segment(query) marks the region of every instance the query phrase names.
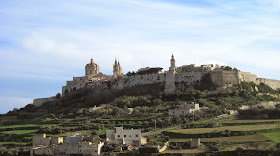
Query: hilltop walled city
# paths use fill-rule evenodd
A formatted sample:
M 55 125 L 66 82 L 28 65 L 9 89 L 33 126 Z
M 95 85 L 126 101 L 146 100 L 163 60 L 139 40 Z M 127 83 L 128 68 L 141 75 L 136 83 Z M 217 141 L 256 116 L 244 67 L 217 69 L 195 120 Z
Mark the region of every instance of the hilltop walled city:
M 180 67 L 176 67 L 174 55 L 172 54 L 170 62 L 170 66 L 168 71 L 161 71 L 164 69 L 160 67 L 148 67 L 139 69 L 137 72 L 130 73 L 130 72 L 125 75 L 122 72 L 122 68 L 120 62 L 116 59 L 113 65 L 113 75 L 108 75 L 102 74 L 99 70 L 100 66 L 91 59 L 90 61 L 85 67 L 85 76 L 79 77 L 73 77 L 73 81 L 67 81 L 66 86 L 62 86 L 62 95 L 66 94 L 72 91 L 78 90 L 85 87 L 101 91 L 105 89 L 114 90 L 120 90 L 136 86 L 159 83 L 165 83 L 165 93 L 170 94 L 175 93 L 177 89 L 191 86 L 197 84 L 199 84 L 204 76 L 209 75 L 212 82 L 223 88 L 231 87 L 239 84 L 244 81 L 247 82 L 252 82 L 258 85 L 263 83 L 269 86 L 273 89 L 277 89 L 280 88 L 280 80 L 275 80 L 262 78 L 258 78 L 257 75 L 246 72 L 242 72 L 236 69 L 229 66 L 214 64 L 210 64 L 198 66 L 194 64 L 184 65 Z M 39 106 L 43 103 L 50 101 L 55 100 L 54 96 L 49 98 L 45 98 L 35 99 L 33 103 L 35 106 Z
M 74 77 L 72 81 L 67 81 L 67 85 L 62 87 L 62 97 L 73 92 L 86 88 L 99 92 L 103 92 L 105 90 L 125 90 L 133 87 L 156 84 L 161 84 L 164 88 L 163 92 L 167 95 L 175 94 L 179 90 L 202 83 L 206 79 L 212 82 L 220 88 L 225 89 L 239 85 L 244 82 L 252 82 L 257 85 L 264 84 L 275 90 L 280 88 L 280 81 L 268 79 L 259 78 L 254 74 L 246 72 L 242 72 L 235 68 L 228 66 L 223 66 L 216 64 L 212 64 L 197 66 L 193 64 L 189 65 L 184 65 L 180 67 L 176 67 L 174 55 L 171 55 L 170 66 L 168 71 L 162 71 L 164 68 L 156 67 L 148 67 L 139 69 L 137 72 L 128 72 L 126 75 L 122 73 L 122 68 L 120 63 L 116 58 L 113 67 L 113 75 L 107 75 L 103 74 L 99 71 L 100 67 L 92 58 L 85 68 L 85 76 L 79 77 Z M 120 144 L 123 149 L 116 149 L 119 151 L 126 150 L 126 148 L 139 148 L 140 151 L 149 149 L 142 146 L 147 144 L 147 136 L 154 134 L 152 132 L 142 135 L 141 131 L 144 129 L 126 129 L 122 126 L 115 126 L 114 129 L 106 130 L 106 138 L 101 139 L 98 137 L 88 136 L 84 136 L 78 133 L 68 136 L 64 139 L 61 137 L 46 137 L 45 133 L 34 134 L 32 140 L 33 140 L 33 144 L 30 150 L 30 155 L 69 155 L 73 154 L 82 155 L 99 155 L 107 149 L 110 144 Z M 166 114 L 170 117 L 185 117 L 207 109 L 205 106 L 201 107 L 199 103 L 191 102 L 192 103 L 182 102 L 180 104 L 167 110 Z M 33 106 L 38 107 L 51 102 L 57 100 L 57 97 L 34 99 Z M 192 137 L 190 140 L 190 148 L 197 148 L 201 146 L 200 138 Z M 100 110 L 109 106 L 105 104 L 100 106 L 88 108 L 88 112 L 93 114 Z M 238 110 L 227 110 L 227 114 L 220 115 L 226 118 L 238 114 Z M 162 152 L 168 148 L 168 142 L 167 142 L 161 146 L 156 147 L 156 152 Z M 247 106 L 241 106 L 240 110 L 250 108 Z M 136 110 L 133 108 L 128 108 L 130 113 Z M 275 105 L 280 103 L 268 103 L 268 105 Z

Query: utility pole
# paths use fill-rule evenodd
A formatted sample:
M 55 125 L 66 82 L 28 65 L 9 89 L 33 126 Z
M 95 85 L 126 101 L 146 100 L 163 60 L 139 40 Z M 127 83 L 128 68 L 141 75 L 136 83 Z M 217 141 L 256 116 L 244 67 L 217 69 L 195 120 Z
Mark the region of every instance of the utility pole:
M 99 138 L 100 131 L 101 127 L 100 129 L 100 123 L 99 126 L 98 136 Z
M 195 122 L 195 118 L 194 120 L 195 116 L 195 111 L 193 111 L 193 122 Z
M 156 130 L 156 116 L 155 118 L 155 132 Z

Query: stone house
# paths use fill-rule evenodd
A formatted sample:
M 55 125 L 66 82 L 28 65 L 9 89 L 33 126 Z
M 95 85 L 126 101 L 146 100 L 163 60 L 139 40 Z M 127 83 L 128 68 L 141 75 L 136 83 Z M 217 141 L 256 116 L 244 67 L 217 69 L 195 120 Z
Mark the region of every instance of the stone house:
M 178 108 L 173 109 L 169 109 L 169 115 L 172 116 L 186 115 L 192 113 L 196 112 L 194 111 L 199 111 L 199 104 L 192 102 L 191 104 L 187 104 L 185 103 L 178 106 L 176 107 Z
M 89 143 L 89 138 L 85 137 L 86 139 L 82 136 L 78 134 L 71 136 L 66 137 L 66 143 L 63 144 L 63 137 L 46 137 L 46 134 L 34 134 L 33 137 L 33 148 L 30 149 L 30 154 L 31 156 L 36 155 L 47 155 L 62 156 L 75 155 L 79 155 L 96 156 L 101 154 L 102 148 L 104 146 L 104 142 L 100 141 L 100 139 L 95 139 L 91 138 Z
M 140 140 L 144 140 L 141 137 L 141 130 L 139 129 L 134 129 L 124 130 L 123 127 L 116 127 L 115 130 L 107 130 L 106 133 L 106 141 L 109 143 L 113 143 L 117 142 L 121 144 L 124 144 L 134 146 L 140 146 L 142 145 L 142 141 Z

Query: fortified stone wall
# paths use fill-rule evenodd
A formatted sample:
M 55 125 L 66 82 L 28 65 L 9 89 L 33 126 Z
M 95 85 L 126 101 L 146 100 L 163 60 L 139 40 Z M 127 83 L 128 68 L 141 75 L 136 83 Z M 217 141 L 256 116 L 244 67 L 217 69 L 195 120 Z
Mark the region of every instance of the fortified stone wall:
M 118 79 L 114 79 L 111 81 L 112 87 L 112 89 L 120 90 L 126 88 L 128 88 L 140 85 L 152 84 L 161 82 L 165 82 L 166 76 L 165 72 L 160 74 L 155 74 L 141 75 L 137 75 L 129 76 L 119 77 Z
M 204 72 L 182 72 L 184 73 L 179 73 L 175 75 L 175 81 L 178 82 L 184 82 L 188 85 L 193 83 L 197 83 L 201 81 L 203 73 Z
M 275 90 L 280 88 L 280 81 L 279 80 L 275 80 L 262 78 L 258 78 L 256 84 L 259 85 L 261 83 L 263 83 L 269 86 L 273 89 L 275 89 Z
M 256 83 L 257 79 L 257 75 L 249 73 L 250 72 L 240 72 L 238 73 L 239 77 L 239 80 L 242 81 L 248 82 L 252 82 Z
M 101 91 L 107 89 L 120 90 L 137 86 L 142 85 L 152 84 L 159 83 L 166 83 L 165 87 L 165 91 L 172 93 L 176 91 L 176 87 L 175 83 L 177 83 L 186 86 L 190 86 L 197 83 L 201 82 L 203 75 L 207 73 L 210 73 L 211 78 L 212 82 L 216 83 L 218 86 L 226 88 L 227 87 L 231 87 L 238 84 L 243 81 L 249 82 L 253 82 L 257 84 L 263 83 L 269 86 L 274 89 L 280 88 L 280 80 L 274 80 L 259 78 L 254 74 L 246 72 L 228 71 L 218 70 L 214 70 L 209 72 L 180 72 L 175 74 L 169 72 L 156 74 L 139 75 L 125 76 L 121 76 L 117 78 L 113 79 L 105 80 L 99 80 L 95 82 L 89 83 L 88 77 L 77 77 L 73 78 L 73 81 L 68 81 L 66 86 L 62 87 L 62 93 L 68 92 L 82 88 L 86 87 L 94 89 L 97 89 Z M 35 99 L 33 103 L 38 106 L 45 102 L 53 100 L 49 98 L 45 98 L 43 99 Z
M 56 101 L 58 99 L 55 97 L 51 97 L 47 98 L 42 98 L 34 99 L 33 101 L 33 105 L 37 107 L 42 105 L 43 103 L 48 102 Z
M 165 93 L 169 94 L 173 94 L 176 90 L 175 81 L 176 83 L 176 77 L 174 72 L 168 72 L 166 76 L 165 89 Z
M 232 87 L 234 85 L 238 85 L 239 83 L 239 81 L 238 72 L 234 71 L 222 71 L 222 74 L 224 87 Z
M 215 83 L 219 86 L 224 86 L 223 76 L 222 71 L 213 71 L 211 72 L 210 73 L 211 79 L 213 83 Z

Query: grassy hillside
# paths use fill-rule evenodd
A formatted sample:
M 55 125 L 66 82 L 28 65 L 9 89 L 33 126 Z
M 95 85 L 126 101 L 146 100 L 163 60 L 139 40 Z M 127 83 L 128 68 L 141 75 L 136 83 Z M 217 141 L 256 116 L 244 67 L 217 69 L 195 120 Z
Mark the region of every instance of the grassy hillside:
M 152 131 L 156 122 L 158 128 L 178 126 L 191 129 L 172 130 L 168 133 L 181 134 L 197 134 L 216 133 L 212 138 L 213 143 L 218 134 L 227 130 L 241 133 L 237 135 L 248 135 L 248 139 L 258 141 L 273 140 L 269 136 L 273 138 L 274 134 L 278 134 L 275 129 L 279 129 L 277 116 L 272 116 L 277 119 L 255 120 L 246 120 L 218 121 L 223 127 L 218 127 L 206 128 L 212 123 L 217 121 L 212 119 L 219 115 L 228 113 L 229 109 L 237 109 L 243 105 L 254 105 L 264 101 L 276 101 L 280 100 L 273 95 L 278 92 L 266 89 L 270 93 L 262 93 L 260 96 L 256 90 L 249 90 L 248 84 L 244 84 L 231 88 L 220 90 L 196 90 L 192 88 L 181 90 L 172 95 L 167 95 L 163 93 L 163 84 L 157 84 L 139 86 L 125 90 L 117 91 L 111 91 L 105 90 L 101 93 L 97 93 L 95 90 L 83 89 L 72 92 L 62 97 L 57 94 L 57 101 L 44 103 L 42 106 L 38 107 L 31 105 L 25 107 L 0 116 L 0 145 L 10 148 L 16 148 L 31 145 L 32 133 L 45 133 L 49 136 L 66 136 L 75 133 L 80 133 L 92 135 L 97 135 L 104 137 L 106 129 L 112 129 L 117 126 L 122 126 L 125 128 L 138 128 L 145 132 Z M 174 108 L 184 102 L 194 102 L 199 102 L 201 107 L 207 107 L 209 108 L 194 114 L 190 115 L 171 117 L 168 116 L 168 110 Z M 96 106 L 101 108 L 93 112 L 89 112 L 87 108 Z M 249 134 L 248 131 L 255 132 L 260 132 L 262 135 Z M 278 108 L 272 113 L 277 114 Z M 224 141 L 226 138 L 219 138 Z M 263 111 L 263 107 L 258 109 Z M 199 122 L 204 120 L 209 122 Z M 165 131 L 163 134 L 169 135 Z M 232 140 L 235 138 L 227 138 Z M 253 113 L 259 110 L 254 110 Z

